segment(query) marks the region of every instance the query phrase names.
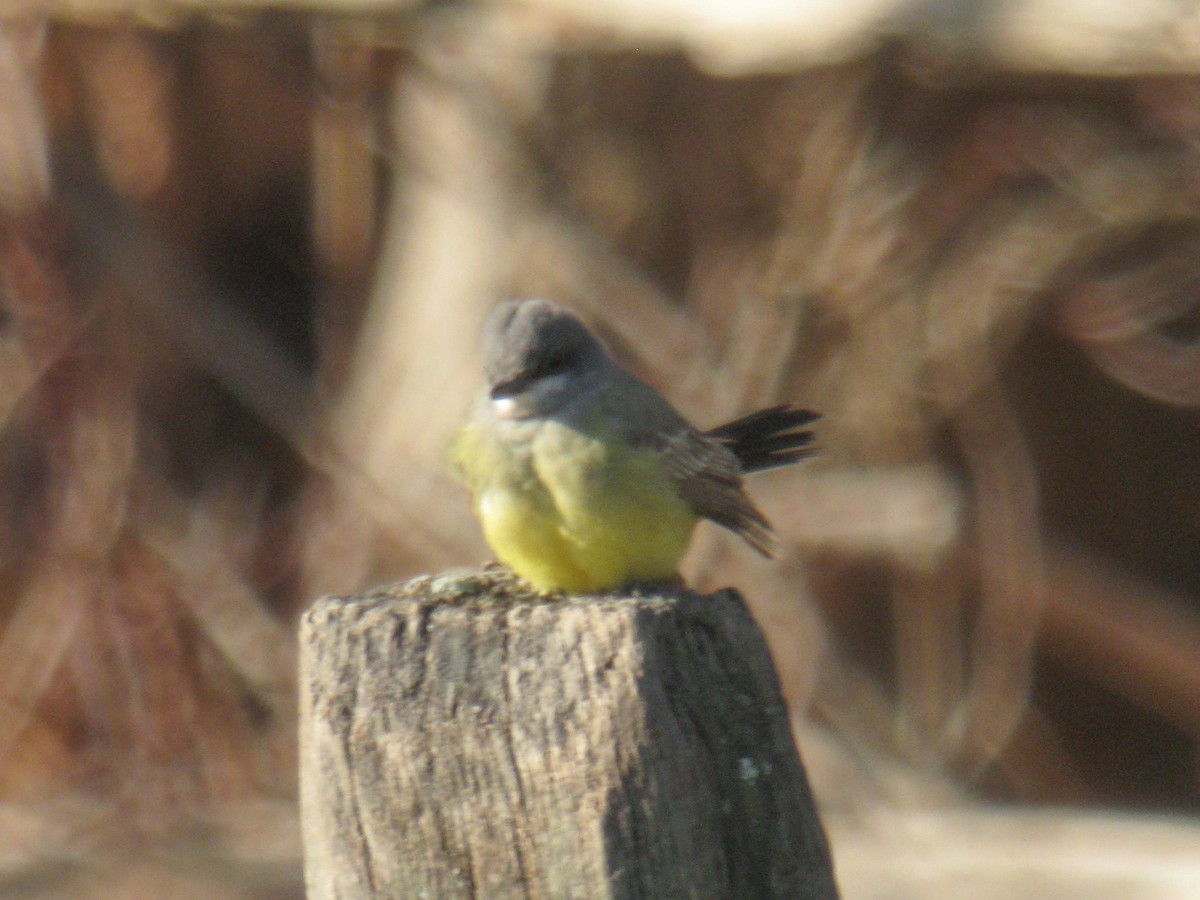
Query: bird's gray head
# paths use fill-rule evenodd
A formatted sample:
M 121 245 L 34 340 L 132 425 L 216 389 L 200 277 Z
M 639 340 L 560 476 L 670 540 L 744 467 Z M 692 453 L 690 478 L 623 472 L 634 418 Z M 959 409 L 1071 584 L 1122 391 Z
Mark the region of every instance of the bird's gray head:
M 498 413 L 504 418 L 522 418 L 550 413 L 594 386 L 608 373 L 612 363 L 604 347 L 579 319 L 567 310 L 543 300 L 507 301 L 492 312 L 485 323 L 483 335 L 484 366 L 491 400 Z

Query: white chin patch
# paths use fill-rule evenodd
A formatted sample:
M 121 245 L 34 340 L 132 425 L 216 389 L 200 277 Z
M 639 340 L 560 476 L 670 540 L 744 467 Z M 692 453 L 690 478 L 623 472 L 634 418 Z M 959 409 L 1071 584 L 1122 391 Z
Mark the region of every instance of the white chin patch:
M 491 401 L 492 408 L 498 417 L 503 419 L 512 418 L 516 416 L 518 412 L 518 405 L 515 399 L 510 397 L 502 397 Z

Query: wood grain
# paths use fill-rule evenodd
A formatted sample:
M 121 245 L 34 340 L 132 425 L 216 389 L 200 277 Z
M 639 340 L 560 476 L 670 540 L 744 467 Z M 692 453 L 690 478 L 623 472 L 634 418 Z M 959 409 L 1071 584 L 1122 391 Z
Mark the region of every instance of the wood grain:
M 505 573 L 474 572 L 437 579 L 422 578 L 377 593 L 318 601 L 302 623 L 302 810 L 310 897 L 507 897 L 638 898 L 642 897 L 835 898 L 828 851 L 763 640 L 740 598 L 731 590 L 706 597 L 682 591 L 626 596 L 547 598 L 527 593 Z

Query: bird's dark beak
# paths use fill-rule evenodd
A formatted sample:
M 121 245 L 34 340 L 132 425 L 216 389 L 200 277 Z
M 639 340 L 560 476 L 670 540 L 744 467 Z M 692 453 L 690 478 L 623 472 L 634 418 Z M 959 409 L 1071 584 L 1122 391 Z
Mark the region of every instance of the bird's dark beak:
M 526 373 L 522 373 L 513 378 L 498 383 L 492 386 L 489 391 L 489 399 L 494 400 L 509 399 L 523 392 L 531 381 L 531 377 Z

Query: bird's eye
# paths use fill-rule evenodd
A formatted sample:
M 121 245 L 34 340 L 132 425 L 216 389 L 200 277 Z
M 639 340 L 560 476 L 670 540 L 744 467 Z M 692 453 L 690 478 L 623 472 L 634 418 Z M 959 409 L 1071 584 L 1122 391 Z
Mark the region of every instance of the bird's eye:
M 556 374 L 566 369 L 571 361 L 566 354 L 556 354 L 543 360 L 539 366 L 537 371 L 540 376 L 546 376 Z

